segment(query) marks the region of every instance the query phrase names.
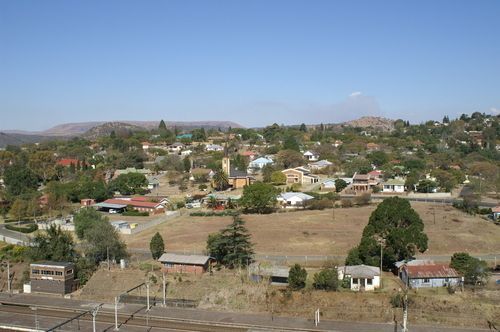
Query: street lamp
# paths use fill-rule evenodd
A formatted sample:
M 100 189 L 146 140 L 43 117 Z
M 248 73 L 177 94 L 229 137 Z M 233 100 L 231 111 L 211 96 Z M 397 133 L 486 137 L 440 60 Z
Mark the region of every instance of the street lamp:
M 36 331 L 39 331 L 39 323 L 37 313 L 37 307 L 35 306 L 29 308 L 34 311 L 35 321 L 35 327 Z

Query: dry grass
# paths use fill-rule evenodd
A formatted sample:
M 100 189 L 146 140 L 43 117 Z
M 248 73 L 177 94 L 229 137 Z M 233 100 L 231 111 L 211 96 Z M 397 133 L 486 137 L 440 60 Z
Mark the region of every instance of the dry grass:
M 257 253 L 276 255 L 343 255 L 359 242 L 363 228 L 367 223 L 370 215 L 376 206 L 372 205 L 367 207 L 336 209 L 333 217 L 332 209 L 320 211 L 306 211 L 279 213 L 268 215 L 244 215 Z M 412 203 L 413 208 L 419 213 L 425 224 L 425 231 L 429 237 L 429 248 L 425 255 L 450 254 L 459 251 L 467 251 L 471 253 L 500 253 L 500 227 L 494 225 L 477 216 L 471 216 L 451 207 L 421 203 Z M 199 252 L 204 249 L 208 234 L 218 231 L 231 222 L 231 217 L 192 217 L 184 215 L 156 227 L 132 236 L 126 236 L 125 239 L 129 247 L 147 249 L 151 238 L 155 232 L 159 231 L 165 241 L 167 250 L 193 252 Z

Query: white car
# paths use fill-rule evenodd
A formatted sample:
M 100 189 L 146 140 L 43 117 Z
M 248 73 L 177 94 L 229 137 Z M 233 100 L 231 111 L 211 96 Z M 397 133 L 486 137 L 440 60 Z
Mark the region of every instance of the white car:
M 110 209 L 109 212 L 110 214 L 114 214 L 118 213 L 118 211 L 114 209 Z

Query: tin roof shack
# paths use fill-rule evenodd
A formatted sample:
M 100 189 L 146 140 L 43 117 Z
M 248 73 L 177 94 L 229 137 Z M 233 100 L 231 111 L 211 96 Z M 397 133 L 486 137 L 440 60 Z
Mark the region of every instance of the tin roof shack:
M 210 269 L 213 258 L 208 256 L 196 255 L 182 255 L 170 253 L 164 253 L 158 260 L 163 266 L 162 270 L 167 273 L 186 273 L 201 274 L 205 272 Z
M 456 286 L 460 284 L 462 279 L 457 271 L 446 264 L 425 264 L 421 265 L 403 265 L 401 269 L 400 276 L 403 282 L 411 288 L 437 287 Z
M 255 262 L 251 264 L 248 269 L 250 277 L 250 279 L 256 282 L 260 282 L 267 279 L 271 285 L 286 286 L 288 285 L 289 269 L 288 267 L 283 267 L 271 265 L 267 265 L 260 263 Z
M 380 287 L 380 268 L 378 267 L 363 265 L 355 265 L 353 266 L 340 266 L 337 268 L 338 274 L 338 279 L 343 280 L 346 278 L 350 279 L 350 289 L 354 291 L 372 291 Z
M 46 262 L 34 263 L 30 264 L 30 271 L 31 291 L 33 292 L 63 295 L 70 293 L 76 289 L 76 284 L 74 278 L 74 264 L 67 262 L 52 262 L 48 261 Z

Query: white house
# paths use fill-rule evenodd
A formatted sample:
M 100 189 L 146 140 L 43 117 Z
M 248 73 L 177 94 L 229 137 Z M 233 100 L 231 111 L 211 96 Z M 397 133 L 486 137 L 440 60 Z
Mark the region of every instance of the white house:
M 281 203 L 283 206 L 287 208 L 303 206 L 304 203 L 314 198 L 314 197 L 311 196 L 300 192 L 286 192 L 281 194 L 277 197 L 277 201 Z
M 265 166 L 273 163 L 273 160 L 264 157 L 260 157 L 250 162 L 248 168 L 258 169 L 262 169 Z
M 312 152 L 308 150 L 309 151 L 304 152 L 303 155 L 307 160 L 312 161 L 318 161 L 319 159 L 319 155 L 316 153 Z
M 205 146 L 205 150 L 208 151 L 223 151 L 224 149 L 224 147 L 220 145 L 214 144 L 209 144 Z
M 309 168 L 312 170 L 319 170 L 330 166 L 334 164 L 333 163 L 328 161 L 329 160 L 319 160 L 319 161 L 312 163 L 309 164 Z
M 334 190 L 336 189 L 335 182 L 336 179 L 332 179 L 330 178 L 323 181 L 322 181 L 320 185 L 322 190 Z
M 383 188 L 382 192 L 387 193 L 404 193 L 405 191 L 405 181 L 401 179 L 389 179 L 389 180 L 383 183 L 382 182 Z
M 147 188 L 150 190 L 152 190 L 158 188 L 160 186 L 160 182 L 158 178 L 153 176 L 151 176 L 147 178 L 148 184 Z
M 183 156 L 188 156 L 192 154 L 192 150 L 188 149 L 186 150 L 184 150 L 180 152 L 180 155 Z
M 169 150 L 173 152 L 179 152 L 183 149 L 185 145 L 183 143 L 177 142 L 175 143 L 174 143 L 169 146 Z
M 338 276 L 339 280 L 343 280 L 346 278 L 350 278 L 350 289 L 354 291 L 358 291 L 362 290 L 367 291 L 372 291 L 380 287 L 380 268 L 378 267 L 363 265 L 357 265 L 353 266 L 338 266 Z

